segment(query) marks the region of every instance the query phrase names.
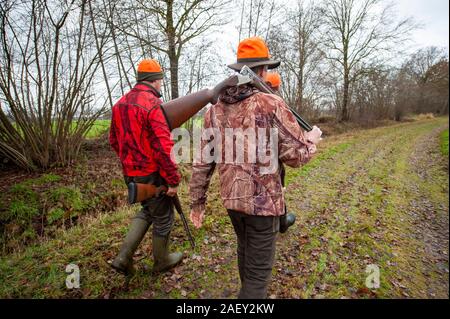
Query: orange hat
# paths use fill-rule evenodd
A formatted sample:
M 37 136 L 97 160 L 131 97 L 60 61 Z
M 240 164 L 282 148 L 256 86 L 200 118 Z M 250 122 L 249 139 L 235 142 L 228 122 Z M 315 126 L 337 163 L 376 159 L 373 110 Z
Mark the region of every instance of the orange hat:
M 268 65 L 268 68 L 271 69 L 278 67 L 280 65 L 280 61 L 270 59 L 270 56 L 268 48 L 263 39 L 259 37 L 253 37 L 242 40 L 239 44 L 237 55 L 237 63 L 231 64 L 227 66 L 234 70 L 239 71 L 245 65 L 251 68 L 258 66 L 264 65 Z
M 137 71 L 137 81 L 152 81 L 160 79 L 163 79 L 163 72 L 160 65 L 159 64 L 155 59 L 145 59 L 139 63 Z
M 279 74 L 275 72 L 268 72 L 266 76 L 265 81 L 269 83 L 272 88 L 277 89 L 281 84 L 281 79 Z

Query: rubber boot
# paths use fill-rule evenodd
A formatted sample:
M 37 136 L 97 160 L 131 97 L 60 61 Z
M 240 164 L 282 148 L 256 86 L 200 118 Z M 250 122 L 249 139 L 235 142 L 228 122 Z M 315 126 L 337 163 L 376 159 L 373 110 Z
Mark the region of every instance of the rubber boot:
M 130 228 L 122 245 L 119 253 L 110 266 L 117 271 L 125 275 L 129 275 L 134 273 L 133 261 L 133 257 L 134 253 L 142 240 L 150 225 L 149 221 L 139 218 L 134 218 L 131 223 Z
M 293 213 L 285 213 L 284 215 L 280 216 L 280 233 L 285 233 L 288 229 L 291 226 L 295 223 L 296 217 Z
M 177 252 L 169 254 L 169 235 L 163 236 L 153 235 L 153 254 L 154 260 L 153 271 L 154 273 L 163 272 L 172 268 L 176 266 L 181 261 L 183 257 L 182 253 Z

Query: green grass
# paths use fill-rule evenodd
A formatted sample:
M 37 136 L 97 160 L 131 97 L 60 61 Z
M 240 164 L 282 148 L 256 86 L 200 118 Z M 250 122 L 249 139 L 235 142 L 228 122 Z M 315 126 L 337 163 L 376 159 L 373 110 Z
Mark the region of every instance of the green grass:
M 96 120 L 92 127 L 90 128 L 85 137 L 89 139 L 94 138 L 96 138 L 104 134 L 108 133 L 110 126 L 111 121 L 109 120 Z M 201 127 L 203 124 L 203 118 L 199 118 L 197 116 L 194 120 L 194 123 L 193 123 L 195 127 Z
M 85 138 L 91 139 L 89 138 L 96 138 L 108 132 L 109 130 L 111 120 L 96 120 L 89 130 L 85 133 Z M 13 123 L 13 127 L 22 135 L 23 135 L 21 128 L 18 128 L 16 123 Z M 77 124 L 75 120 L 71 125 L 70 129 L 74 131 Z M 56 126 L 54 122 L 52 126 L 53 132 L 57 131 L 56 130 Z
M 11 187 L 10 192 L 11 196 L 13 196 L 13 199 L 10 204 L 9 207 L 4 216 L 4 220 L 14 219 L 20 224 L 26 224 L 31 222 L 31 219 L 39 214 L 39 197 L 37 193 L 31 189 L 27 182 L 22 184 L 16 184 Z
M 432 182 L 425 182 L 410 171 L 410 153 L 419 137 L 424 135 L 446 122 L 442 119 L 421 122 L 411 125 L 399 125 L 389 128 L 380 128 L 361 132 L 341 142 L 333 141 L 312 161 L 299 171 L 288 170 L 288 179 L 291 184 L 287 191 L 288 208 L 297 212 L 299 230 L 297 234 L 289 234 L 295 243 L 295 237 L 301 234 L 308 237 L 308 242 L 300 248 L 296 258 L 309 266 L 305 277 L 301 275 L 292 284 L 275 290 L 277 295 L 282 295 L 287 288 L 291 291 L 287 296 L 292 294 L 305 298 L 310 298 L 323 295 L 330 298 L 352 297 L 367 298 L 373 293 L 380 298 L 387 298 L 403 296 L 404 291 L 394 286 L 392 282 L 401 282 L 403 276 L 408 275 L 407 285 L 410 296 L 423 296 L 426 286 L 423 275 L 420 270 L 425 268 L 420 259 L 416 260 L 418 251 L 422 249 L 423 243 L 408 236 L 414 224 L 407 222 L 409 206 L 415 195 L 409 188 L 419 186 L 421 192 L 436 205 L 448 205 L 448 194 L 442 186 L 448 184 L 448 179 L 438 165 L 429 167 L 429 172 L 433 175 Z M 365 268 L 366 264 L 377 264 L 382 272 L 380 288 L 368 293 L 365 287 Z M 305 208 L 299 205 L 303 198 L 310 204 Z M 326 291 L 317 290 L 318 283 L 326 285 Z M 359 291 L 364 291 L 360 296 L 355 294 Z
M 101 136 L 101 135 L 107 133 L 109 130 L 111 120 L 96 120 L 92 127 L 90 128 L 85 137 L 89 139 L 90 138 L 95 138 Z
M 66 212 L 70 212 L 69 216 L 72 217 L 77 216 L 87 206 L 87 202 L 78 187 L 69 187 L 61 186 L 50 190 L 46 196 L 50 203 L 53 207 L 50 211 L 60 208 Z M 56 213 L 53 211 L 53 217 Z
M 108 210 L 117 205 L 114 201 L 123 193 L 123 181 L 112 179 L 111 185 L 105 189 L 103 185 L 97 185 L 87 182 L 85 184 L 73 185 L 59 175 L 47 173 L 35 178 L 30 178 L 13 185 L 0 195 L 0 222 L 2 226 L 0 230 L 0 248 L 4 252 L 21 250 L 31 242 L 27 239 L 36 239 L 28 236 L 26 241 L 21 240 L 22 233 L 30 233 L 33 228 L 39 229 L 40 236 L 51 236 L 54 230 L 67 224 L 73 224 L 80 217 L 92 213 Z M 39 223 L 39 227 L 35 226 Z
M 373 293 L 379 298 L 403 297 L 403 290 L 393 284 L 399 282 L 406 286 L 411 297 L 424 297 L 428 281 L 420 271 L 426 266 L 421 254 L 423 243 L 418 239 L 410 236 L 415 226 L 408 214 L 412 208 L 410 204 L 416 197 L 415 188 L 436 207 L 443 205 L 448 210 L 448 192 L 442 186 L 448 184 L 448 177 L 434 161 L 429 169 L 430 178 L 424 181 L 411 170 L 411 155 L 421 138 L 445 124 L 443 119 L 432 119 L 384 128 L 362 131 L 354 135 L 337 137 L 325 142 L 316 158 L 301 169 L 288 169 L 287 207 L 297 213 L 297 223 L 285 234 L 280 236 L 277 242 L 277 260 L 269 293 L 281 298 L 371 298 Z M 159 276 L 151 276 L 145 269 L 151 267 L 151 235 L 145 238 L 136 255 L 137 275 L 127 280 L 111 271 L 109 263 L 115 256 L 126 233 L 129 220 L 137 211 L 137 206 L 123 208 L 88 220 L 66 231 L 59 230 L 55 239 L 32 245 L 22 252 L 0 258 L 0 298 L 60 298 L 64 297 L 85 298 L 101 298 L 106 296 L 120 298 L 183 298 L 216 298 L 223 297 L 223 291 L 229 289 L 233 298 L 239 287 L 235 249 L 236 241 L 231 225 L 220 200 L 217 174 L 214 174 L 210 187 L 204 224 L 201 229 L 191 228 L 197 245 L 196 250 L 191 250 L 178 216 L 172 234 L 174 250 L 184 251 L 187 258 L 176 270 Z M 75 263 L 81 268 L 81 290 L 65 289 L 65 265 Z M 381 272 L 381 287 L 369 293 L 365 290 L 366 268 L 370 264 L 379 265 Z M 191 172 L 185 172 L 185 181 L 180 187 L 182 205 L 188 215 L 187 181 Z M 66 198 L 79 199 L 76 190 L 56 190 L 58 201 L 64 202 Z M 62 212 L 55 209 L 50 215 L 57 221 Z M 294 275 L 288 276 L 282 272 L 288 268 Z
M 440 136 L 440 146 L 441 152 L 444 156 L 448 156 L 449 154 L 449 131 L 448 129 L 444 131 L 443 131 Z
M 12 220 L 21 224 L 31 223 L 32 218 L 41 214 L 49 213 L 50 223 L 54 223 L 57 220 L 61 219 L 62 216 L 67 215 L 71 217 L 75 216 L 87 207 L 87 202 L 83 197 L 79 188 L 73 186 L 69 187 L 61 186 L 49 186 L 61 180 L 60 176 L 53 174 L 45 174 L 40 177 L 26 180 L 21 183 L 12 185 L 8 193 L 13 197 L 10 203 L 9 208 L 3 216 L 4 221 Z M 35 188 L 39 189 L 47 185 L 48 191 L 37 191 Z M 67 214 L 62 214 L 61 211 L 69 213 Z
M 81 285 L 88 289 L 94 294 L 99 294 L 105 283 L 104 279 L 109 268 L 105 260 L 104 251 L 101 247 L 108 247 L 120 236 L 121 222 L 129 216 L 132 211 L 126 210 L 103 215 L 94 221 L 86 223 L 85 227 L 75 227 L 68 231 L 59 230 L 57 239 L 42 244 L 29 247 L 25 252 L 17 255 L 17 259 L 4 258 L 0 260 L 0 280 L 2 284 L 0 296 L 9 298 L 22 297 L 32 297 L 36 298 L 70 296 L 71 290 L 65 288 L 65 279 L 67 275 L 65 271 L 66 265 L 73 263 L 79 265 L 81 273 Z
M 35 204 L 35 203 L 26 200 L 20 199 L 16 200 L 14 200 L 11 204 L 9 208 L 10 218 L 17 220 L 19 222 L 31 222 L 31 219 L 39 214 L 39 211 Z
M 291 173 L 287 176 L 286 181 L 287 186 L 292 181 L 308 174 L 309 171 L 320 166 L 323 161 L 328 160 L 333 157 L 340 153 L 345 151 L 352 143 L 346 142 L 328 148 L 320 153 L 316 156 L 314 156 L 312 160 L 298 169 L 290 170 Z

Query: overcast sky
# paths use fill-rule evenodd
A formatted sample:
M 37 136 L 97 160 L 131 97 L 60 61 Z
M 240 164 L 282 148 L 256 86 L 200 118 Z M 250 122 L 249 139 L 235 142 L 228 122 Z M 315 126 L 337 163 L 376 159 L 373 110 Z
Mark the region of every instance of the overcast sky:
M 420 23 L 422 27 L 411 34 L 411 38 L 412 42 L 407 44 L 408 50 L 411 53 L 420 48 L 431 46 L 445 47 L 449 53 L 449 0 L 384 0 L 384 3 L 394 2 L 397 13 L 397 18 L 413 17 L 416 22 Z M 237 48 L 237 42 L 238 34 L 237 29 L 233 29 L 221 34 L 222 42 L 218 44 L 222 49 L 220 52 L 224 59 L 225 64 L 234 62 L 235 58 L 235 51 Z M 285 6 L 289 6 L 295 4 L 296 0 L 275 0 Z M 235 25 L 239 25 L 239 16 L 235 16 L 236 20 Z M 322 0 L 314 0 L 319 3 Z M 250 0 L 245 0 L 248 4 Z
M 417 47 L 434 46 L 446 47 L 448 53 L 449 43 L 449 0 L 394 0 L 397 5 L 400 16 L 412 16 L 419 22 L 423 24 L 423 28 L 414 32 L 413 39 Z

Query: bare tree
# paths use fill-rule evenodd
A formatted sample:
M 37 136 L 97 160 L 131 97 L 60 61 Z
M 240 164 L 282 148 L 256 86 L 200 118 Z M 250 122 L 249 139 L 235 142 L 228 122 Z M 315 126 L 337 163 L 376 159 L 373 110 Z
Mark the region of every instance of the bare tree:
M 98 40 L 93 39 L 92 22 L 89 18 L 87 1 L 45 1 L 34 0 L 25 2 L 4 1 L 0 3 L 0 91 L 0 152 L 19 166 L 28 169 L 45 168 L 55 164 L 65 165 L 71 163 L 76 158 L 85 134 L 104 110 L 98 103 L 95 87 L 97 71 L 102 64 L 101 51 L 94 50 L 96 41 L 101 48 L 107 36 L 99 36 Z
M 140 0 L 131 4 L 125 3 L 122 12 L 122 16 L 129 17 L 132 12 L 135 19 L 122 19 L 122 24 L 114 26 L 117 30 L 125 35 L 132 37 L 136 39 L 146 46 L 167 55 L 169 61 L 170 79 L 171 98 L 175 98 L 179 96 L 179 87 L 178 83 L 179 67 L 179 62 L 183 49 L 187 43 L 215 27 L 225 24 L 227 21 L 223 15 L 225 11 L 225 2 L 221 0 L 189 0 L 185 1 L 169 0 L 155 0 L 147 1 Z M 149 24 L 142 27 L 149 32 L 153 30 L 153 33 L 147 36 L 140 33 L 139 28 L 141 23 Z
M 365 74 L 353 85 L 353 92 L 354 98 L 352 102 L 354 111 L 354 118 L 360 123 L 369 126 L 379 120 L 387 119 L 392 117 L 394 113 L 395 90 L 396 86 L 394 84 L 395 71 L 389 68 L 381 67 L 383 68 L 375 68 L 371 70 L 366 70 Z
M 305 4 L 303 0 L 299 0 L 295 7 L 290 8 L 283 14 L 286 18 L 285 23 L 274 27 L 268 43 L 274 56 L 282 61 L 279 71 L 282 78 L 282 92 L 287 101 L 300 112 L 307 113 L 314 108 L 314 100 L 320 96 L 321 85 L 318 80 L 323 78 L 322 70 L 324 69 L 325 53 L 320 49 L 318 40 L 321 38 L 320 29 L 321 21 L 320 12 L 314 3 Z
M 401 121 L 404 116 L 411 111 L 411 107 L 417 99 L 415 95 L 416 95 L 417 91 L 415 90 L 416 84 L 414 80 L 409 73 L 406 67 L 402 66 L 398 71 L 394 80 L 393 84 L 395 89 L 394 104 L 394 119 L 397 121 Z
M 322 13 L 326 27 L 324 34 L 324 43 L 329 52 L 329 58 L 339 69 L 342 77 L 343 87 L 340 120 L 347 121 L 350 115 L 348 107 L 350 98 L 349 94 L 351 85 L 366 71 L 365 65 L 371 66 L 380 62 L 390 52 L 396 47 L 400 47 L 413 29 L 417 27 L 410 18 L 405 19 L 395 22 L 393 8 L 393 4 L 389 4 L 383 7 L 383 0 L 326 0 L 323 4 Z
M 412 77 L 416 84 L 415 94 L 418 95 L 414 105 L 414 113 L 426 112 L 439 113 L 443 111 L 445 113 L 448 108 L 448 57 L 444 49 L 433 46 L 421 49 L 414 53 L 405 65 L 406 72 Z
M 251 37 L 258 36 L 264 38 L 267 42 L 272 34 L 271 32 L 273 25 L 277 19 L 281 7 L 280 5 L 276 5 L 275 0 L 245 0 L 243 1 L 236 1 L 236 4 L 241 6 L 239 30 L 239 37 L 238 41 L 242 40 L 242 36 Z
M 433 106 L 433 112 L 439 114 L 449 114 L 449 63 L 448 59 L 440 61 L 432 66 L 428 71 L 428 78 L 427 89 L 429 93 L 429 98 Z

